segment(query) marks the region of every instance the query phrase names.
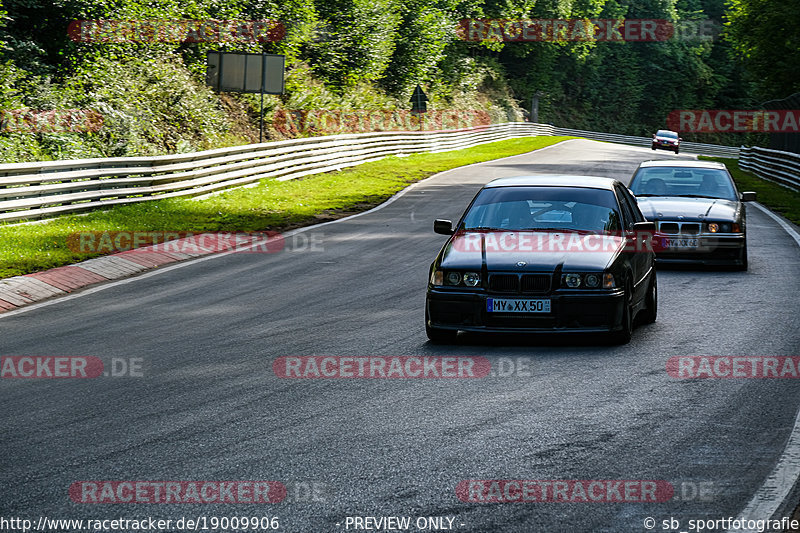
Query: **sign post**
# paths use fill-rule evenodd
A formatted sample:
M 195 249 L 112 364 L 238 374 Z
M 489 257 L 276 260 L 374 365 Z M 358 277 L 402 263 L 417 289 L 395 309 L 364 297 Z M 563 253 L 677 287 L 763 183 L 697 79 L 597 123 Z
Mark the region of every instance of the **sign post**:
M 424 130 L 423 129 L 422 117 L 421 115 L 427 111 L 427 104 L 428 98 L 418 83 L 411 97 L 412 108 L 411 113 L 418 115 L 420 123 L 420 131 Z
M 209 51 L 207 55 L 206 83 L 217 91 L 252 93 L 260 93 L 261 97 L 259 139 L 260 144 L 263 139 L 263 100 L 264 94 L 283 94 L 284 87 L 285 56 L 273 54 L 262 54 L 227 52 L 215 52 Z

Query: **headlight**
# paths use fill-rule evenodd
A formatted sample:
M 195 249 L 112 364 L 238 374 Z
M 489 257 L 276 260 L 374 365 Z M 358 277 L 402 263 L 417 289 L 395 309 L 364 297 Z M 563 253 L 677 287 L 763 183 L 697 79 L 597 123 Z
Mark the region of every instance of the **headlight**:
M 573 289 L 577 288 L 592 289 L 611 289 L 615 288 L 615 281 L 613 275 L 608 273 L 591 272 L 593 273 L 572 273 L 562 274 L 561 282 L 561 286 Z
M 435 286 L 444 286 L 455 287 L 460 286 L 475 287 L 479 287 L 481 283 L 481 277 L 479 273 L 475 272 L 445 271 L 437 270 L 431 274 L 430 283 Z
M 463 281 L 465 285 L 471 287 L 475 287 L 479 285 L 481 280 L 479 274 L 474 272 L 468 272 L 463 275 Z
M 707 224 L 708 232 L 713 233 L 728 233 L 735 232 L 739 233 L 740 229 L 738 224 L 733 224 L 729 222 L 713 222 Z

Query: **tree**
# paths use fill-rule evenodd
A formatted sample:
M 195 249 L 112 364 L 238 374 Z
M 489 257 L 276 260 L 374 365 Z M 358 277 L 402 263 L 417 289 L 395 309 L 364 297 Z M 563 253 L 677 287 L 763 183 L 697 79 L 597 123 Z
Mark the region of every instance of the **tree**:
M 760 91 L 765 99 L 785 97 L 800 90 L 800 12 L 796 0 L 729 0 L 725 36 L 732 44 L 735 53 L 743 60 L 746 69 L 758 84 Z

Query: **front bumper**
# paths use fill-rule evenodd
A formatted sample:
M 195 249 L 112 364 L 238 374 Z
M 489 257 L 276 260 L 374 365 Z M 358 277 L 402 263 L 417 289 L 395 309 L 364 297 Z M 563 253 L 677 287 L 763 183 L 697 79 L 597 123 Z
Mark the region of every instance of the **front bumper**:
M 679 145 L 673 144 L 671 143 L 653 142 L 651 146 L 654 149 L 661 149 L 673 151 L 679 147 Z
M 618 290 L 597 292 L 559 291 L 546 295 L 514 295 L 429 288 L 426 299 L 426 308 L 430 328 L 483 332 L 596 332 L 612 332 L 622 328 L 624 293 Z M 551 302 L 551 313 L 491 313 L 487 311 L 486 298 L 538 299 L 547 297 Z
M 722 236 L 718 235 L 711 236 L 706 234 L 694 235 L 674 235 L 657 233 L 653 236 L 657 262 L 664 264 L 695 264 L 710 265 L 740 265 L 743 250 L 746 244 L 746 238 L 744 234 Z M 662 238 L 675 239 L 689 238 L 698 240 L 698 246 L 690 248 L 670 248 L 666 249 L 660 245 Z

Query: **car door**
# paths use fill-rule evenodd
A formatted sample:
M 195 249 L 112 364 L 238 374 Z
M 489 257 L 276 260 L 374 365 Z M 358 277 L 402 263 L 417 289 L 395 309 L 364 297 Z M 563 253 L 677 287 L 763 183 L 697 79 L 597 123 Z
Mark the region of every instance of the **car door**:
M 634 295 L 633 302 L 638 302 L 646 295 L 647 287 L 645 278 L 651 265 L 651 257 L 647 250 L 646 235 L 637 234 L 634 230 L 634 223 L 646 221 L 633 196 L 624 185 L 618 184 L 615 189 L 622 213 L 624 238 L 629 239 L 625 252 L 628 256 L 633 273 Z

